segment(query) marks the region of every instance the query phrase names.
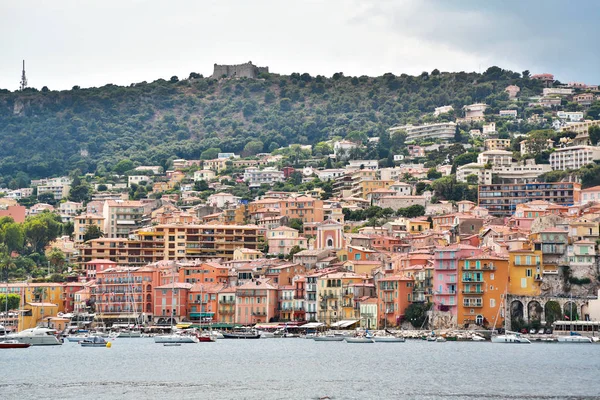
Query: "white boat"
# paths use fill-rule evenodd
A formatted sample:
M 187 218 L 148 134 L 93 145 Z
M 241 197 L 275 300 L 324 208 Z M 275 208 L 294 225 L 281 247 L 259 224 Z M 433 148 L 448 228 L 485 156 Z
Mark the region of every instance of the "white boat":
M 117 333 L 116 338 L 140 338 L 143 336 L 142 335 L 141 331 L 135 330 L 122 330 Z
M 530 340 L 522 336 L 518 333 L 506 332 L 505 334 L 499 335 L 492 335 L 491 340 L 492 343 L 504 343 L 525 344 L 531 344 Z
M 389 336 L 385 335 L 387 336 L 373 336 L 372 338 L 375 342 L 394 343 L 398 343 L 405 342 L 405 338 L 403 337 L 398 337 L 390 335 Z
M 473 334 L 471 338 L 472 342 L 473 341 L 479 342 L 487 340 L 485 338 L 475 334 Z
M 559 336 L 557 337 L 557 341 L 560 343 L 593 343 L 592 338 L 586 336 L 576 335 L 571 334 L 573 335 L 569 335 Z
M 326 341 L 328 342 L 335 341 L 337 342 L 344 341 L 344 336 L 336 335 L 326 335 L 322 336 L 317 336 L 313 337 L 313 340 L 316 341 Z
M 372 338 L 366 337 L 345 337 L 345 339 L 344 340 L 348 343 L 374 343 L 374 341 Z
M 77 343 L 86 339 L 90 337 L 89 336 L 88 334 L 82 334 L 80 335 L 75 335 L 67 336 L 66 339 L 69 342 L 75 342 Z
M 16 340 L 22 343 L 28 343 L 34 346 L 51 345 L 61 345 L 62 341 L 57 337 L 57 330 L 45 328 L 37 327 L 24 330 L 20 332 L 4 336 L 4 339 L 11 340 Z
M 275 338 L 276 336 L 274 332 L 269 332 L 261 331 L 260 336 L 261 339 Z
M 439 336 L 441 337 L 437 337 L 436 340 L 436 342 L 446 342 L 447 340 L 443 337 Z
M 432 335 L 429 336 L 428 335 L 426 340 L 429 342 L 435 342 L 437 339 L 437 337 Z
M 159 335 L 154 337 L 155 343 L 160 343 L 164 344 L 169 343 L 199 343 L 199 339 L 195 336 L 188 335 L 174 334 L 167 335 Z

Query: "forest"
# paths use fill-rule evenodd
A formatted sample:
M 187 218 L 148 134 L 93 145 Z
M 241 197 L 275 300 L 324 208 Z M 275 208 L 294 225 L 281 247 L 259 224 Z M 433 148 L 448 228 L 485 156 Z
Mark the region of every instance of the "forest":
M 491 66 L 482 74 L 465 72 L 451 73 L 434 70 L 417 76 L 386 74 L 379 77 L 350 77 L 338 72 L 330 78 L 298 73 L 288 75 L 262 74 L 259 79 L 210 79 L 193 72 L 185 80 L 176 77 L 132 84 L 126 87 L 110 84 L 97 88 L 81 88 L 77 86 L 65 91 L 29 88 L 18 92 L 0 90 L 0 184 L 5 186 L 18 175 L 18 182 L 25 182 L 29 179 L 63 175 L 75 169 L 102 175 L 114 168 L 121 160 L 130 160 L 137 164 L 167 166 L 175 158 L 197 159 L 210 157 L 218 150 L 250 156 L 294 144 L 315 144 L 336 137 L 378 137 L 391 126 L 409 123 L 435 122 L 434 107 L 451 104 L 459 115 L 463 105 L 486 101 L 491 116 L 506 107 L 525 109 L 527 103 L 508 101 L 504 88 L 510 84 L 520 85 L 522 97 L 541 93 L 541 83 L 529 78 L 529 72 L 518 73 Z M 455 118 L 451 112 L 436 119 L 441 120 Z

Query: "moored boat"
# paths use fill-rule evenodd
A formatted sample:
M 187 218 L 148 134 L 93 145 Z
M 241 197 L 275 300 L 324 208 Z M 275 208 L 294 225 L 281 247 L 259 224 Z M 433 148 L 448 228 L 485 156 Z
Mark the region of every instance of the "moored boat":
M 337 342 L 344 341 L 344 336 L 338 335 L 323 335 L 321 336 L 314 336 L 313 339 L 314 341 L 318 341 L 329 342 L 335 341 Z
M 560 343 L 593 343 L 592 338 L 585 336 L 583 336 L 572 331 L 570 335 L 562 335 L 557 337 L 557 341 Z
M 373 342 L 393 343 L 398 343 L 405 342 L 406 339 L 403 337 L 399 337 L 391 335 L 387 335 L 385 336 L 374 336 L 371 338 L 375 341 Z
M 162 335 L 158 335 L 154 337 L 155 343 L 163 344 L 168 343 L 198 343 L 200 339 L 195 336 L 189 335 L 183 335 L 175 333 L 176 334 Z
M 522 336 L 518 333 L 508 332 L 508 330 L 505 334 L 499 335 L 492 335 L 491 340 L 492 343 L 502 343 L 523 344 L 531 344 L 530 340 Z
M 56 336 L 58 335 L 57 330 L 45 328 L 38 327 L 34 328 L 26 329 L 20 332 L 8 335 L 3 337 L 4 341 L 9 340 L 15 340 L 21 343 L 27 343 L 34 346 L 49 345 L 61 345 L 62 341 Z
M 0 342 L 0 349 L 24 348 L 28 348 L 32 345 L 29 343 L 22 343 L 16 340 L 7 340 L 3 342 Z
M 91 336 L 87 338 L 86 338 L 79 342 L 79 343 L 81 347 L 106 347 L 109 342 L 104 339 L 104 338 L 97 336 Z
M 345 337 L 345 339 L 344 340 L 348 343 L 374 343 L 374 341 L 372 338 L 366 337 Z

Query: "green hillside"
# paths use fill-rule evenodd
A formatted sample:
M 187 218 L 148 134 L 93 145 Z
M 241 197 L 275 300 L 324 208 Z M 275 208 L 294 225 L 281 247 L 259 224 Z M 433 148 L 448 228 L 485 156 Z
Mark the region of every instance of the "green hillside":
M 107 171 L 121 159 L 128 158 L 137 163 L 166 166 L 174 158 L 198 159 L 207 148 L 218 148 L 224 151 L 242 152 L 249 141 L 261 141 L 245 149 L 249 152 L 268 151 L 293 143 L 312 144 L 337 136 L 343 137 L 353 131 L 364 133 L 368 136 L 377 136 L 391 126 L 399 124 L 433 121 L 431 114 L 435 107 L 451 104 L 458 111 L 463 105 L 475 102 L 485 102 L 491 106 L 487 112 L 493 114 L 506 107 L 523 109 L 525 103 L 509 101 L 503 90 L 508 84 L 520 85 L 522 97 L 541 93 L 540 82 L 522 78 L 520 74 L 491 67 L 484 73 L 441 73 L 437 70 L 417 76 L 386 74 L 380 77 L 347 77 L 339 73 L 330 78 L 300 74 L 285 76 L 273 74 L 262 75 L 261 79 L 215 80 L 193 74 L 187 79 L 158 80 L 151 83 L 144 82 L 125 87 L 110 84 L 99 88 L 82 89 L 77 86 L 68 91 L 56 91 L 28 89 L 22 92 L 0 91 L 0 175 L 4 184 L 20 172 L 35 178 L 65 174 L 76 168 L 84 172 Z

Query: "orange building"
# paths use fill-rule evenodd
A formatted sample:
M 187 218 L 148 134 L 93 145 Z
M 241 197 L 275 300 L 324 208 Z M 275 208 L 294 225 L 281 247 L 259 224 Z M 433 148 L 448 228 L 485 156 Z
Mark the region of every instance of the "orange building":
M 294 277 L 298 275 L 304 275 L 306 272 L 306 267 L 300 264 L 292 263 L 288 263 L 288 264 L 268 266 L 264 272 L 264 276 L 274 283 L 278 285 L 292 285 Z
M 74 311 L 75 307 L 75 293 L 83 289 L 85 283 L 81 282 L 68 282 L 64 284 L 63 293 L 63 309 L 65 313 L 70 313 Z
M 213 283 L 227 284 L 229 275 L 230 268 L 221 264 L 213 262 L 206 262 L 202 263 L 196 263 L 190 264 L 182 263 L 179 267 L 179 281 L 195 284 L 196 283 Z
M 182 282 L 172 282 L 154 288 L 154 316 L 155 322 L 159 325 L 166 325 L 175 324 L 187 317 L 188 294 L 193 284 Z
M 236 311 L 236 287 L 225 287 L 220 290 L 218 294 L 218 304 L 217 315 L 215 321 L 223 323 L 228 323 L 232 324 L 235 323 Z
M 323 201 L 321 200 L 306 196 L 300 197 L 292 197 L 283 200 L 279 200 L 279 206 L 281 211 L 281 215 L 289 218 L 290 219 L 300 219 L 304 222 L 322 222 L 324 218 Z
M 413 288 L 414 280 L 404 275 L 393 275 L 382 278 L 377 281 L 378 307 L 378 315 L 380 319 L 379 327 L 388 326 L 400 326 L 406 309 L 412 302 Z
M 493 327 L 498 328 L 504 326 L 504 300 L 508 285 L 508 258 L 484 254 L 459 260 L 460 277 L 457 287 L 458 297 L 457 320 L 458 326 L 468 328 L 471 324 L 489 328 Z

